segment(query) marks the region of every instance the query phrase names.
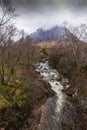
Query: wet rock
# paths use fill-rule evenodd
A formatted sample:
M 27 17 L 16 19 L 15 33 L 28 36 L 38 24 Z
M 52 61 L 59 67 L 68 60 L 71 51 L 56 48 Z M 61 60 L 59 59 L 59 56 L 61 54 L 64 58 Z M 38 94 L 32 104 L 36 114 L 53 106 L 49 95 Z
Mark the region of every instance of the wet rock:
M 66 95 L 70 97 L 72 97 L 73 96 L 75 92 L 73 88 L 72 87 L 66 88 L 61 91 L 65 92 Z
M 44 68 L 44 70 L 47 70 L 47 68 Z
M 54 98 L 49 98 L 46 102 L 44 106 L 43 105 L 43 110 L 40 123 L 38 127 L 38 130 L 52 130 L 50 129 L 55 130 L 59 130 L 60 125 L 58 123 L 57 119 L 56 115 L 57 117 L 55 109 L 56 105 L 56 101 L 54 99 L 56 98 L 52 99 Z

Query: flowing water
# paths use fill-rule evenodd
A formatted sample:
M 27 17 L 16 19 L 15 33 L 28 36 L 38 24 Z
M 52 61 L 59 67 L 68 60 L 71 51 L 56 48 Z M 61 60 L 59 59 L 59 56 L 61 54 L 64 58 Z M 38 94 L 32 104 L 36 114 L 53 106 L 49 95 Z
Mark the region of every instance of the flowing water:
M 36 65 L 36 71 L 40 72 L 40 74 L 43 79 L 44 80 L 49 83 L 51 87 L 55 92 L 55 96 L 52 97 L 48 99 L 47 100 L 42 109 L 43 110 L 42 113 L 40 123 L 38 127 L 38 130 L 62 130 L 61 125 L 61 118 L 63 113 L 62 112 L 63 109 L 66 101 L 66 98 L 63 92 L 62 93 L 63 86 L 59 83 L 61 82 L 58 82 L 59 75 L 57 71 L 53 69 L 51 69 L 48 63 L 48 61 L 44 61 L 46 62 L 42 62 Z

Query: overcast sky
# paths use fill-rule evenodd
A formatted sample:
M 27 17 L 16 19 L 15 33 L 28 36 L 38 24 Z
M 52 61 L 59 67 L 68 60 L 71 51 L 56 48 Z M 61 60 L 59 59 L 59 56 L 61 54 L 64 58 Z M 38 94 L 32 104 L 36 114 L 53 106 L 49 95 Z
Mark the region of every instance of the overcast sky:
M 14 3 L 16 7 L 16 10 L 19 15 L 18 20 L 16 22 L 16 26 L 20 29 L 24 29 L 26 32 L 31 33 L 37 29 L 42 27 L 43 28 L 49 28 L 56 25 L 60 25 L 65 22 L 69 22 L 67 23 L 76 25 L 82 23 L 87 22 L 87 0 L 14 0 Z

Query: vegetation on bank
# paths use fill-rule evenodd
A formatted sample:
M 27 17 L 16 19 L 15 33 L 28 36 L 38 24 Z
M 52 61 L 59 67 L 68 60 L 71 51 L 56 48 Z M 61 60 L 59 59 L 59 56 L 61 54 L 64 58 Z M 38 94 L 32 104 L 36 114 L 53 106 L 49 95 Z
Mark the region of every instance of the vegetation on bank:
M 52 50 L 52 51 L 49 57 L 49 62 L 52 67 L 57 69 L 59 73 L 63 75 L 64 76 L 69 79 L 70 83 L 70 87 L 64 90 L 69 98 L 68 98 L 72 104 L 74 110 L 75 110 L 74 121 L 74 125 L 76 125 L 76 129 L 80 129 L 82 130 L 87 128 L 87 113 L 86 115 L 87 107 L 87 44 L 85 43 L 83 43 L 79 42 L 81 43 L 64 44 L 58 45 L 56 49 Z M 70 130 L 72 127 L 73 126 L 70 126 Z M 68 110 L 69 112 L 69 107 Z
M 35 108 L 35 104 L 43 104 L 48 97 L 54 94 L 50 87 L 46 84 L 40 80 L 40 78 L 36 72 L 35 72 L 33 64 L 38 60 L 36 59 L 40 59 L 39 55 L 37 55 L 36 51 L 35 46 L 33 46 L 32 40 L 25 34 L 23 30 L 22 31 L 18 31 L 14 26 L 14 20 L 17 16 L 11 0 L 1 0 L 0 3 L 0 52 L 0 129 L 13 130 L 19 130 L 23 128 L 30 128 L 30 125 L 32 125 L 31 121 L 34 122 L 35 115 L 33 113 L 33 109 Z M 37 116 L 37 124 L 39 120 Z M 17 37 L 19 36 L 20 38 Z
M 22 74 L 23 78 L 25 77 L 26 78 L 22 81 L 22 85 L 17 79 L 16 83 L 8 85 L 2 84 L 4 85 L 0 85 L 0 126 L 1 128 L 5 128 L 7 130 L 11 130 L 9 129 L 15 130 L 15 129 L 19 130 L 25 128 L 30 128 L 35 118 L 37 118 L 36 122 L 39 123 L 39 120 L 40 116 L 38 117 L 38 113 L 37 113 L 36 117 L 34 117 L 33 110 L 36 109 L 35 111 L 38 111 L 37 108 L 38 105 L 42 105 L 46 100 L 49 97 L 54 95 L 54 93 L 51 89 L 48 84 L 41 80 L 38 74 L 32 70 L 28 69 L 26 69 L 24 74 Z M 32 122 L 30 121 L 33 120 Z M 24 72 L 24 69 L 23 70 Z M 40 112 L 39 114 L 40 115 Z
M 23 89 L 21 89 L 12 87 L 13 86 L 2 85 L 4 86 L 0 86 L 0 127 L 6 127 L 6 129 L 8 129 L 12 128 L 17 129 L 22 128 L 25 123 L 26 120 L 27 122 L 27 119 L 30 115 L 32 104 L 33 102 L 29 96 L 29 93 L 28 95 L 27 91 L 25 92 L 26 89 L 21 88 Z
M 55 68 L 60 70 L 58 71 L 68 78 L 71 79 L 74 77 L 72 76 L 78 74 L 76 73 L 81 73 L 77 75 L 77 78 L 80 78 L 78 77 L 83 75 L 80 75 L 84 73 L 85 75 L 87 71 L 87 58 L 86 60 L 87 52 L 87 45 L 84 43 L 74 43 L 73 45 L 69 44 L 68 45 L 66 44 L 62 45 L 62 44 L 58 46 L 57 47 L 56 49 L 52 51 L 49 57 L 50 66 L 51 65 Z

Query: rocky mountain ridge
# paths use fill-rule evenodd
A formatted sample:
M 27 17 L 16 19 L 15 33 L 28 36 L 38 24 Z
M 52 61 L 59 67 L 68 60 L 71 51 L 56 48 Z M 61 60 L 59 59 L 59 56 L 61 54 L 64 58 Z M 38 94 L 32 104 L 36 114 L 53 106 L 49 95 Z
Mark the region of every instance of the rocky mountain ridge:
M 45 30 L 41 28 L 39 29 L 35 32 L 30 35 L 31 39 L 32 37 L 33 42 L 37 43 L 49 41 L 69 41 L 74 40 L 75 41 L 79 41 L 79 40 L 76 36 L 72 34 L 68 28 L 60 26 L 55 26 L 51 28 L 52 29 Z

